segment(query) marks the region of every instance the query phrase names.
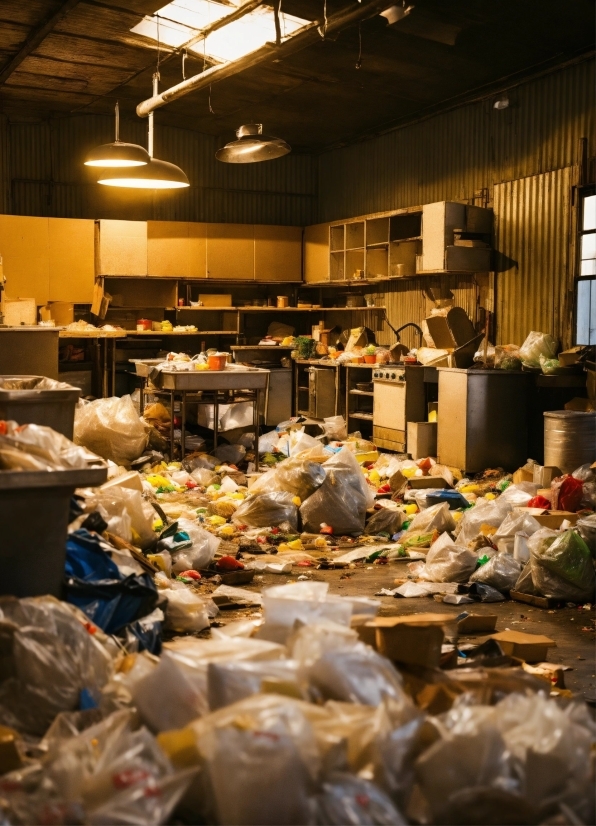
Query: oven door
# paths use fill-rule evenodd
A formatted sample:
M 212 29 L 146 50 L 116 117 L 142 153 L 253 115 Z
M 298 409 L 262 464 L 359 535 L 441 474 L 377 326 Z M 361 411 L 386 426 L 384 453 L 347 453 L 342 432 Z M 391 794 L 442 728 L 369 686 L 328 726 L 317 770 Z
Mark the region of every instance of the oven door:
M 386 429 L 406 431 L 406 382 L 386 382 L 375 380 L 374 387 L 373 425 Z

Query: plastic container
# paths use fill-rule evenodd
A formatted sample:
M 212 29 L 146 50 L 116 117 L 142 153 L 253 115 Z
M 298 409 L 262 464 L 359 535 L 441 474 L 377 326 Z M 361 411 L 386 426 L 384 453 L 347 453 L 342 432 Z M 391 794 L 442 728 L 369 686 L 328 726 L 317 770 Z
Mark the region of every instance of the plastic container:
M 593 462 L 596 457 L 596 412 L 585 412 L 565 410 L 544 413 L 544 465 L 557 467 L 564 473 L 569 474 L 582 465 Z
M 13 420 L 20 424 L 36 424 L 50 427 L 72 440 L 73 434 L 75 407 L 81 395 L 80 388 L 40 376 L 0 376 L 0 419 Z
M 0 593 L 23 597 L 46 595 L 61 596 L 64 574 L 70 501 L 76 488 L 101 485 L 107 478 L 107 464 L 83 469 L 47 471 L 0 471 L 0 522 L 2 526 L 2 539 L 0 543 Z
M 208 365 L 210 370 L 215 370 L 220 371 L 225 369 L 227 364 L 228 354 L 218 354 L 214 355 L 208 355 Z

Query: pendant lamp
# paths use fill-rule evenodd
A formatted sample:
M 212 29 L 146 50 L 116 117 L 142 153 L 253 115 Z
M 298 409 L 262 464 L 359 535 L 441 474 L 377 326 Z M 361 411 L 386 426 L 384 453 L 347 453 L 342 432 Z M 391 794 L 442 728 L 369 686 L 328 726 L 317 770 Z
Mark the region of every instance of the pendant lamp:
M 147 151 L 142 146 L 119 141 L 119 103 L 115 104 L 115 141 L 109 144 L 105 144 L 95 148 L 87 154 L 84 164 L 91 167 L 116 168 L 138 167 L 148 164 L 150 159 Z
M 148 161 L 145 165 L 125 170 L 108 169 L 101 173 L 97 183 L 108 186 L 128 188 L 147 189 L 175 189 L 189 187 L 190 183 L 184 171 L 179 167 L 171 163 L 157 159 L 153 157 L 153 138 L 154 116 L 152 111 L 148 117 Z M 153 94 L 157 96 L 159 75 L 157 72 L 153 76 Z
M 262 134 L 262 124 L 248 124 L 240 127 L 236 132 L 238 139 L 227 144 L 216 152 L 215 156 L 220 161 L 228 163 L 251 163 L 265 161 L 277 158 L 287 154 L 291 151 L 291 147 L 282 139 Z

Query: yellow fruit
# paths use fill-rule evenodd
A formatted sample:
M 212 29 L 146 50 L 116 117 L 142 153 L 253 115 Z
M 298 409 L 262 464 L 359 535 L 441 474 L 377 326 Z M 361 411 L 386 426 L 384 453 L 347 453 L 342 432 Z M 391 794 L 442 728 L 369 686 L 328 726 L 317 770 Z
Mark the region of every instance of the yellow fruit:
M 295 495 L 292 499 L 293 504 L 297 505 L 296 506 L 296 507 L 300 507 L 301 505 L 301 501 L 300 497 L 296 496 Z
M 415 514 L 419 511 L 418 510 L 417 506 L 414 504 L 407 504 L 404 509 L 406 514 L 411 515 Z
M 231 537 L 236 533 L 235 528 L 230 525 L 225 525 L 219 529 L 219 536 L 224 537 Z
M 417 469 L 416 467 L 409 467 L 401 469 L 401 472 L 404 477 L 409 478 L 413 477 L 416 473 Z
M 485 494 L 485 499 L 489 500 L 493 500 L 496 499 L 496 495 L 493 493 L 489 493 Z
M 477 493 L 480 489 L 479 485 L 475 484 L 467 484 L 458 489 L 462 494 L 471 493 Z
M 290 541 L 287 545 L 290 550 L 303 550 L 303 545 L 300 539 L 295 539 L 297 540 Z
M 369 474 L 368 478 L 372 483 L 377 484 L 380 482 L 380 476 L 378 472 L 378 471 L 373 469 Z
M 226 519 L 222 517 L 217 515 L 213 515 L 213 516 L 208 517 L 207 521 L 212 525 L 217 526 L 223 525 L 226 523 Z
M 292 550 L 287 543 L 281 543 L 278 547 L 278 553 L 287 553 L 291 551 Z
M 322 537 L 317 537 L 314 542 L 315 547 L 320 548 L 326 548 L 327 544 L 326 540 Z

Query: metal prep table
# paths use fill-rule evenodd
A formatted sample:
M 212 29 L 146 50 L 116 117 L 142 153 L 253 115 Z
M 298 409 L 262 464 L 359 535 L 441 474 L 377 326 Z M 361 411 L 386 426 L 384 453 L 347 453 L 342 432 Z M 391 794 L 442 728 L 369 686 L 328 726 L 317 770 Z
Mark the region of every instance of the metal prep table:
M 251 401 L 253 409 L 253 428 L 255 436 L 255 446 L 258 446 L 260 393 L 268 388 L 269 370 L 232 365 L 228 365 L 223 371 L 205 370 L 183 371 L 156 369 L 155 359 L 145 361 L 133 359 L 138 374 L 145 378 L 145 387 L 141 397 L 142 401 L 147 390 L 147 383 L 151 383 L 156 389 L 150 391 L 157 395 L 169 395 L 171 407 L 170 448 L 172 457 L 174 452 L 174 416 L 175 402 L 179 399 L 181 408 L 181 458 L 185 455 L 186 406 L 189 401 L 198 405 L 212 405 L 214 409 L 213 428 L 215 448 L 218 442 L 219 412 L 219 404 L 235 404 Z M 235 394 L 241 392 L 242 396 L 238 399 Z

